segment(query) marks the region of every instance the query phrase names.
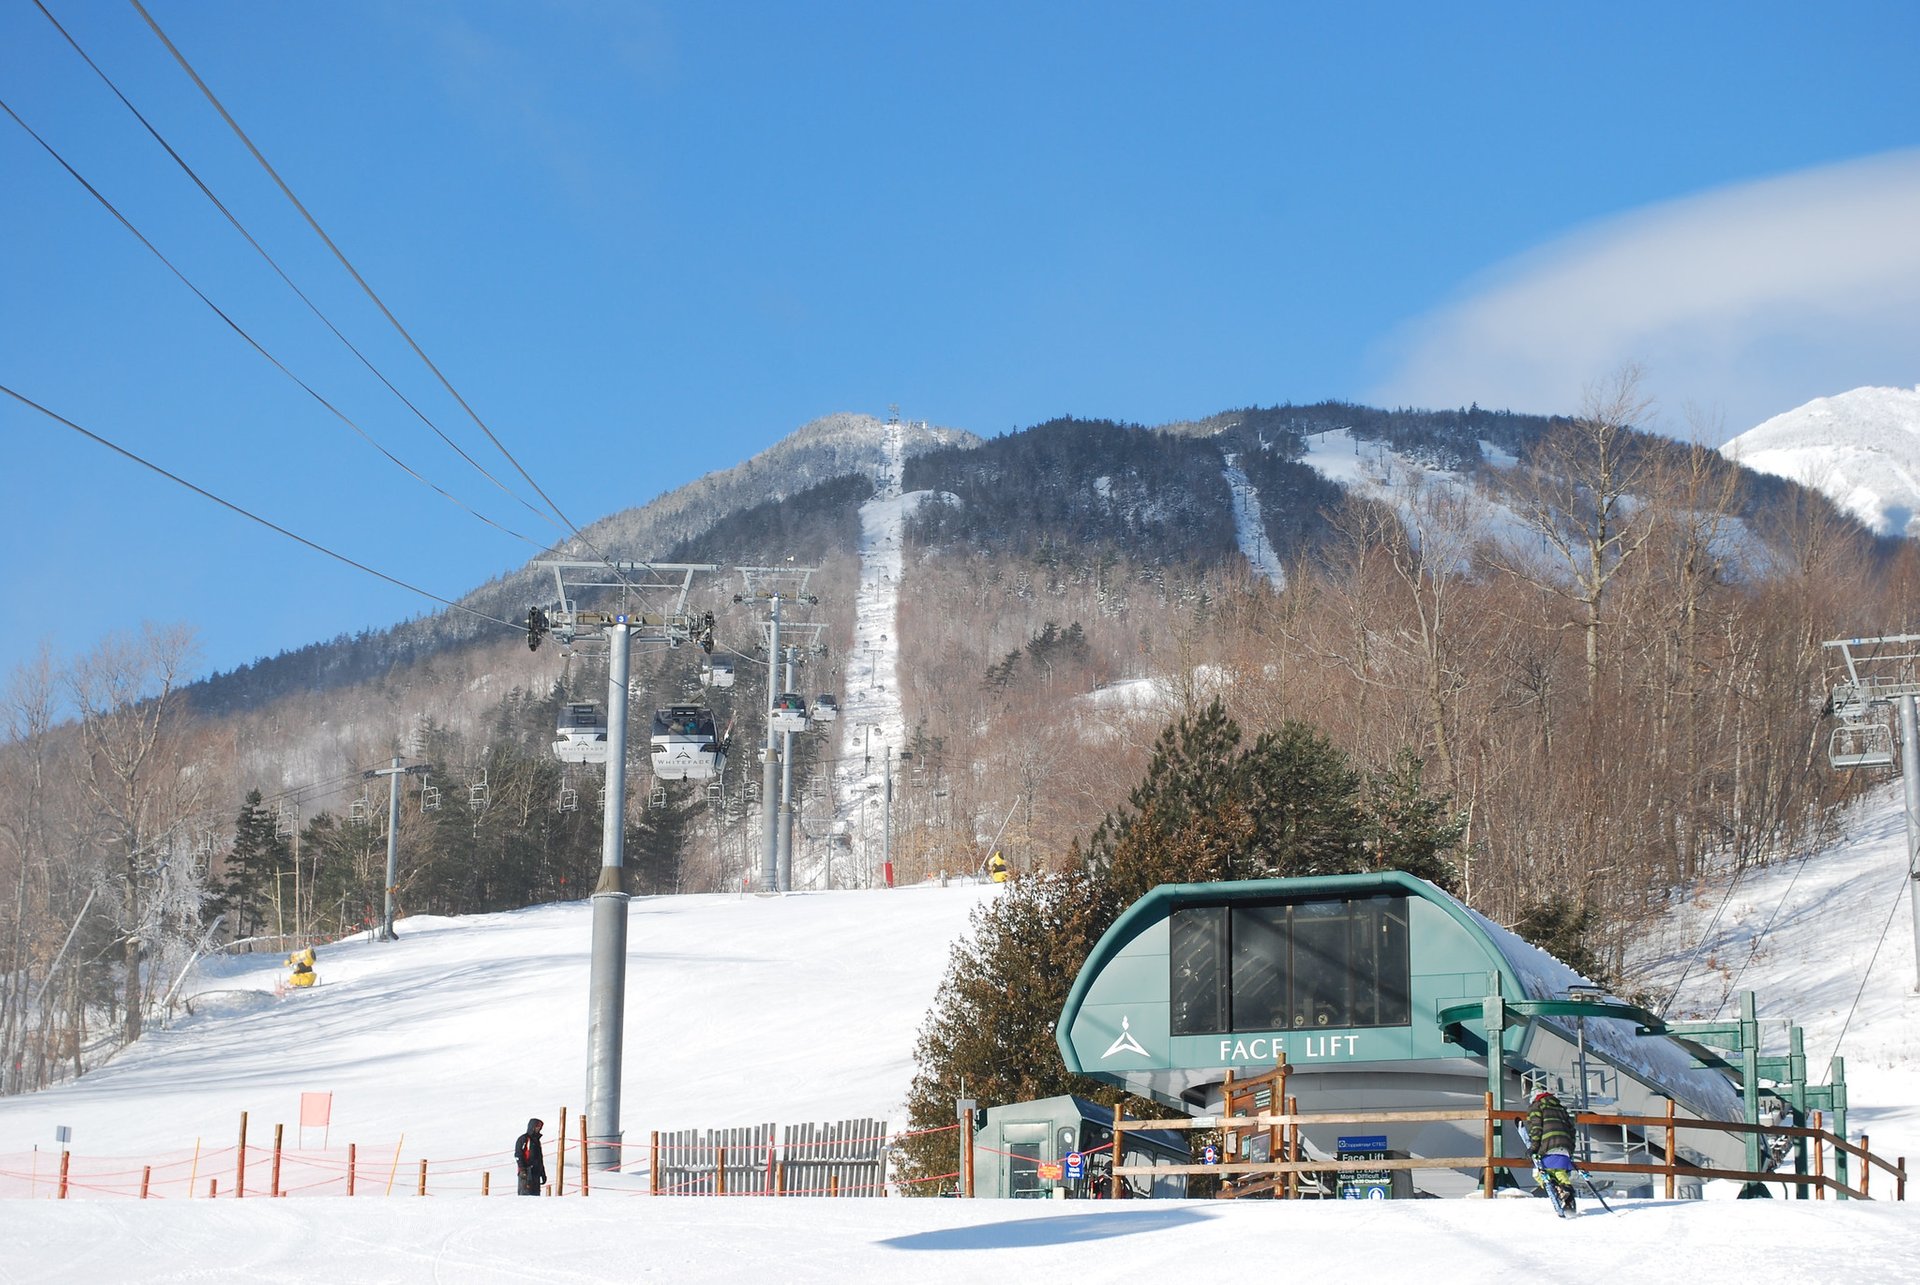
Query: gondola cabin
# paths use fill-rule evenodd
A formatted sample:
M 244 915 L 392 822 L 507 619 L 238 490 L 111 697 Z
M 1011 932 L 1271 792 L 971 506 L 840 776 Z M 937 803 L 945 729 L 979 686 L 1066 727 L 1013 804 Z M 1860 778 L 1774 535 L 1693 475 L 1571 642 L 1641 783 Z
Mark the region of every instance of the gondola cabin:
M 732 688 L 735 684 L 735 675 L 733 661 L 724 659 L 709 659 L 702 662 L 699 673 L 700 682 L 704 685 L 716 688 Z
M 653 772 L 658 780 L 708 780 L 720 775 L 725 765 L 725 750 L 718 740 L 712 711 L 698 706 L 675 706 L 655 711 L 652 724 L 651 749 Z
M 601 706 L 588 702 L 577 702 L 562 707 L 552 748 L 557 759 L 570 763 L 606 763 L 608 756 L 608 729 L 605 711 Z
M 830 693 L 821 693 L 815 700 L 812 716 L 814 722 L 829 722 L 837 720 L 839 713 L 836 697 Z
M 798 693 L 782 693 L 776 701 L 771 716 L 771 728 L 777 732 L 805 732 L 809 725 L 808 705 L 804 697 Z

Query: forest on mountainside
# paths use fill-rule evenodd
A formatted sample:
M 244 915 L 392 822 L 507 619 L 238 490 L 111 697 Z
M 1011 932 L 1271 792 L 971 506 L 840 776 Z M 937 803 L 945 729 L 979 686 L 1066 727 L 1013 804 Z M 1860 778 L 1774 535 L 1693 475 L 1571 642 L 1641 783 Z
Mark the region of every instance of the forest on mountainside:
M 1776 860 L 1818 840 L 1833 805 L 1874 773 L 1831 773 L 1824 763 L 1825 638 L 1911 631 L 1920 593 L 1914 545 L 1873 539 L 1813 492 L 1741 472 L 1711 452 L 1636 433 L 1631 393 L 1561 422 L 1483 412 L 1375 412 L 1335 404 L 1240 411 L 1166 431 L 1063 419 L 965 451 L 932 449 L 908 462 L 908 486 L 955 495 L 909 523 L 894 640 L 910 742 L 897 766 L 890 854 L 902 880 L 974 872 L 994 841 L 1024 876 L 1071 868 L 1145 774 L 1162 731 L 1216 702 L 1249 742 L 1290 727 L 1309 728 L 1364 781 L 1397 782 L 1394 800 L 1373 793 L 1372 852 L 1393 850 L 1399 829 L 1438 807 L 1459 826 L 1447 856 L 1470 903 L 1620 985 L 1628 945 L 1708 868 Z M 140 1031 L 194 950 L 257 934 L 267 946 L 361 930 L 380 915 L 386 843 L 386 781 L 361 776 L 400 755 L 428 770 L 405 783 L 398 896 L 403 913 L 462 913 L 581 896 L 600 859 L 600 781 L 548 752 L 562 704 L 605 698 L 606 664 L 585 648 L 565 657 L 501 629 L 454 647 L 314 649 L 311 682 L 289 668 L 264 700 L 194 683 L 190 633 L 149 627 L 62 664 L 48 656 L 10 677 L 0 716 L 0 1087 L 13 1090 L 80 1070 Z M 729 568 L 697 580 L 689 608 L 716 613 L 717 656 L 735 659 L 741 683 L 724 695 L 700 686 L 698 648 L 635 650 L 630 681 L 635 710 L 704 699 L 735 738 L 721 789 L 629 778 L 627 856 L 637 892 L 735 890 L 760 867 L 758 719 L 767 697 L 758 610 L 732 567 L 810 563 L 823 653 L 805 658 L 807 692 L 842 690 L 858 583 L 858 506 L 873 490 L 863 471 L 722 512 L 671 556 Z M 867 752 L 845 728 L 798 737 L 796 865 L 818 886 L 861 886 L 876 877 L 876 853 L 833 828 L 832 759 Z M 1250 574 L 1236 551 L 1221 468 L 1229 451 L 1260 488 L 1267 530 L 1289 565 L 1283 593 Z M 1311 434 L 1335 430 L 1394 446 L 1368 495 L 1346 493 L 1299 462 Z M 1460 473 L 1429 473 L 1419 461 L 1465 463 Z

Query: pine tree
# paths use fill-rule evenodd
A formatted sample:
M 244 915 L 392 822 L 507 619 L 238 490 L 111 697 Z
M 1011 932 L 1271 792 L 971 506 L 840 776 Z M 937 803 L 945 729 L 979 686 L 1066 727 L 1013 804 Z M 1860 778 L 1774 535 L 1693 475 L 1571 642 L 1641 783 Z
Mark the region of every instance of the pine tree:
M 227 859 L 224 881 L 214 905 L 218 912 L 226 914 L 235 939 L 256 936 L 264 929 L 273 894 L 274 877 L 291 867 L 291 849 L 288 841 L 277 834 L 277 815 L 264 807 L 262 794 L 256 789 L 248 792 L 236 818 L 233 846 Z

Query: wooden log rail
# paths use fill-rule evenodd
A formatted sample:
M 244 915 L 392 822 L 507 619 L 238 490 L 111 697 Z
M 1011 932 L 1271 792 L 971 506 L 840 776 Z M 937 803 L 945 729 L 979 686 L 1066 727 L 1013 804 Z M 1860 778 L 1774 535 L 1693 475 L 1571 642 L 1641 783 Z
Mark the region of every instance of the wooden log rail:
M 1495 1153 L 1496 1124 L 1525 1120 L 1525 1111 L 1496 1109 L 1489 1093 L 1480 1109 L 1414 1109 L 1363 1112 L 1263 1112 L 1247 1115 L 1216 1115 L 1154 1120 L 1132 1119 L 1117 1108 L 1113 1122 L 1115 1195 L 1124 1192 L 1123 1177 L 1220 1176 L 1262 1175 L 1283 1198 L 1296 1189 L 1289 1177 L 1311 1173 L 1445 1169 L 1482 1171 L 1484 1195 L 1494 1196 L 1496 1169 L 1531 1169 L 1531 1157 Z M 1822 1113 L 1814 1113 L 1811 1126 L 1759 1125 L 1675 1116 L 1671 1102 L 1664 1116 L 1645 1117 L 1593 1112 L 1575 1113 L 1576 1126 L 1604 1125 L 1642 1130 L 1648 1138 L 1664 1138 L 1665 1159 L 1657 1163 L 1594 1161 L 1579 1166 L 1589 1172 L 1663 1176 L 1667 1199 L 1674 1198 L 1677 1177 L 1787 1183 L 1811 1188 L 1815 1199 L 1824 1200 L 1829 1190 L 1854 1199 L 1870 1200 L 1872 1169 L 1883 1169 L 1894 1181 L 1894 1200 L 1905 1201 L 1906 1158 L 1890 1161 L 1871 1152 L 1865 1134 L 1857 1145 L 1822 1128 Z M 1124 1164 L 1123 1136 L 1130 1131 L 1188 1131 L 1227 1128 L 1284 1130 L 1297 1139 L 1299 1129 L 1329 1126 L 1369 1126 L 1450 1121 L 1482 1124 L 1483 1151 L 1475 1155 L 1381 1159 L 1269 1161 L 1174 1165 Z M 1811 1174 L 1699 1167 L 1677 1160 L 1677 1138 L 1684 1129 L 1803 1139 L 1811 1142 Z M 1861 1160 L 1858 1187 L 1844 1184 L 1826 1171 L 1825 1154 L 1829 1147 Z

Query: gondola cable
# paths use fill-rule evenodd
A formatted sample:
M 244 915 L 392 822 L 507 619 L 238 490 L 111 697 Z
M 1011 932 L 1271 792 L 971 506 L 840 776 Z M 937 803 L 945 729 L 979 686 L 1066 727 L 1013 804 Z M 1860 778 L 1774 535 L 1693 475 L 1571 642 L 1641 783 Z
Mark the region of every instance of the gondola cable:
M 315 551 L 390 584 L 479 619 L 501 625 L 516 633 L 522 631 L 523 625 L 492 616 L 436 594 L 369 566 L 285 528 L 197 485 L 57 413 L 6 385 L 0 383 L 0 392 L 94 442 L 231 511 Z

